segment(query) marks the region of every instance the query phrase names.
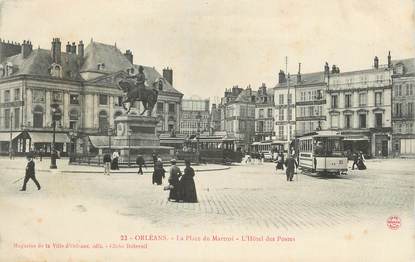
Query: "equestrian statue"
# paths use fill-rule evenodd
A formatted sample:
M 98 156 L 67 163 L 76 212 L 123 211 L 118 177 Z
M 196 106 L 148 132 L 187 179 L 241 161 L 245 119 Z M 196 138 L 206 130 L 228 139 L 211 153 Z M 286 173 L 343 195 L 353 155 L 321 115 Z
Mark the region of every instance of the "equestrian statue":
M 152 82 L 152 89 L 145 86 L 146 77 L 145 76 L 143 67 L 139 65 L 139 70 L 138 74 L 134 75 L 129 75 L 123 79 L 118 82 L 119 87 L 126 93 L 126 97 L 122 103 L 124 109 L 126 109 L 128 114 L 135 101 L 141 101 L 145 110 L 139 115 L 143 115 L 147 111 L 149 116 L 157 101 L 158 96 L 158 92 L 157 88 L 162 89 L 163 81 L 161 78 L 157 79 L 153 84 Z M 129 102 L 129 106 L 128 108 L 124 105 Z

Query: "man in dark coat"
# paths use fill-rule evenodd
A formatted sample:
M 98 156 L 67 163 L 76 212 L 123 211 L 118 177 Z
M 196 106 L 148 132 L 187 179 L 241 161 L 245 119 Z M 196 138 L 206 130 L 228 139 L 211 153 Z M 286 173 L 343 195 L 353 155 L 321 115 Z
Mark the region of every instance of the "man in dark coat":
M 104 175 L 110 175 L 110 169 L 111 159 L 111 155 L 108 153 L 106 153 L 103 158 L 104 166 Z
M 165 178 L 165 171 L 163 165 L 162 160 L 163 159 L 159 158 L 156 163 L 154 167 L 154 169 L 152 181 L 153 186 L 154 184 L 161 185 L 162 183 L 162 179 Z
M 136 159 L 136 164 L 137 164 L 139 168 L 138 173 L 139 174 L 143 175 L 142 167 L 145 166 L 145 163 L 144 159 L 142 155 L 138 155 Z
M 152 155 L 153 163 L 153 167 L 155 165 L 158 159 L 158 157 L 155 151 L 153 151 Z
M 292 156 L 288 156 L 286 160 L 285 161 L 286 171 L 287 181 L 293 181 L 294 171 L 295 173 L 295 168 L 298 168 L 298 165 L 296 161 Z
M 31 178 L 36 185 L 39 191 L 41 188 L 41 187 L 35 176 L 35 164 L 33 160 L 33 156 L 32 155 L 28 155 L 27 158 L 28 162 L 26 168 L 25 176 L 23 185 L 21 190 L 19 191 L 26 191 L 26 185 L 30 178 Z
M 352 170 L 354 170 L 355 164 L 357 167 L 358 161 L 358 156 L 356 152 L 353 154 L 353 159 Z
M 170 176 L 168 180 L 169 184 L 172 188 L 171 187 L 170 192 L 168 200 L 171 201 L 173 200 L 178 201 L 180 200 L 180 196 L 179 179 L 182 174 L 180 170 L 176 165 L 176 160 L 174 159 L 171 160 Z

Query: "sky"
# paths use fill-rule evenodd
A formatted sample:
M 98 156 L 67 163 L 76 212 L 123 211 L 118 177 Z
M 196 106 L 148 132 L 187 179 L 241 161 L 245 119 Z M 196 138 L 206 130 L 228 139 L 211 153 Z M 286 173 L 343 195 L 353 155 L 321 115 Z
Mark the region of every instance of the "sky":
M 83 41 L 88 44 L 91 40 L 116 45 L 124 52 L 127 48 L 132 50 L 135 64 L 154 66 L 160 71 L 167 66 L 173 68 L 174 87 L 184 93 L 184 97 L 207 98 L 222 97 L 225 89 L 237 85 L 244 88 L 249 85 L 255 89 L 264 83 L 269 87 L 275 87 L 280 69 L 285 69 L 285 57 L 288 57 L 288 72 L 296 75 L 300 61 L 303 73 L 321 71 L 325 62 L 338 65 L 342 72 L 368 68 L 372 66 L 374 56 L 378 56 L 381 64 L 386 63 L 387 53 L 390 49 L 393 59 L 414 57 L 415 29 L 414 0 L 297 0 L 238 0 L 212 0 L 207 1 L 187 0 L 119 0 L 115 1 L 93 0 L 0 0 L 0 38 L 13 41 L 31 40 L 34 47 L 49 49 L 52 38 L 59 37 L 63 43 Z

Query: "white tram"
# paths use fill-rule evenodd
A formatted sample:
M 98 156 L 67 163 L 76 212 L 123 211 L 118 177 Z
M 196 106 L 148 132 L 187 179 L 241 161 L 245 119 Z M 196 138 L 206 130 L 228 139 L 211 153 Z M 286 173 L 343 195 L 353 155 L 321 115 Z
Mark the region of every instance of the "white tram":
M 308 134 L 298 138 L 299 166 L 303 171 L 314 172 L 321 174 L 334 174 L 338 175 L 347 173 L 347 168 L 348 160 L 344 153 L 343 144 L 344 137 L 335 133 L 321 131 Z

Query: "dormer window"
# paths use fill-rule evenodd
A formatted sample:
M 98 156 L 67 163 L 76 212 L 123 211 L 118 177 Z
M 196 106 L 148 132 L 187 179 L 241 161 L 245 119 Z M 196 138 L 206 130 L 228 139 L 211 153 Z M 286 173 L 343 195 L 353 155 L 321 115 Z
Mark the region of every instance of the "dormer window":
M 13 64 L 10 62 L 9 61 L 6 65 L 6 74 L 7 76 L 11 76 L 13 73 Z
M 397 64 L 395 67 L 395 74 L 401 75 L 404 74 L 404 68 L 403 64 Z
M 54 77 L 62 78 L 62 70 L 61 66 L 55 63 L 53 63 L 50 68 L 50 74 L 53 78 Z
M 105 70 L 105 63 L 100 63 L 97 65 L 97 69 L 100 70 Z

